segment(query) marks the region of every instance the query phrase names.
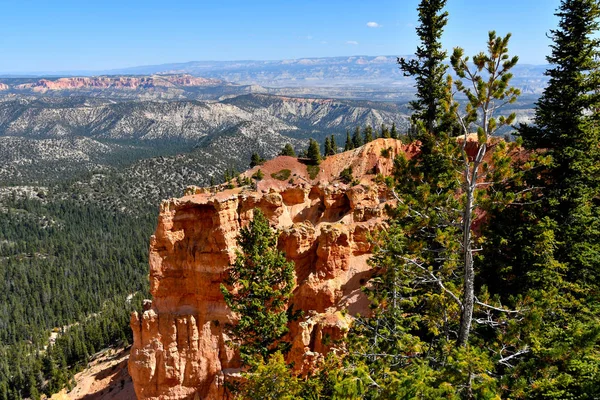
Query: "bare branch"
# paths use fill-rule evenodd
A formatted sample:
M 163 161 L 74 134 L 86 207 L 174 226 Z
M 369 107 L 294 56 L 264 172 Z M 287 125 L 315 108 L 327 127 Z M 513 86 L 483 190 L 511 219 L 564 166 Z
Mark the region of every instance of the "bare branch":
M 429 283 L 437 283 L 440 288 L 445 292 L 452 297 L 462 310 L 463 306 L 461 300 L 451 291 L 445 287 L 440 278 L 435 275 L 421 264 L 412 259 L 406 257 L 398 256 L 403 260 L 410 263 L 415 266 L 427 273 L 432 279 Z
M 513 368 L 514 366 L 508 362 L 512 359 L 522 355 L 525 354 L 529 353 L 530 351 L 529 347 L 526 344 L 524 348 L 509 356 L 502 358 L 497 362 L 510 368 Z
M 519 314 L 523 311 L 521 310 L 510 310 L 497 307 L 484 303 L 480 301 L 475 297 L 475 303 L 481 306 L 500 312 L 508 313 Z

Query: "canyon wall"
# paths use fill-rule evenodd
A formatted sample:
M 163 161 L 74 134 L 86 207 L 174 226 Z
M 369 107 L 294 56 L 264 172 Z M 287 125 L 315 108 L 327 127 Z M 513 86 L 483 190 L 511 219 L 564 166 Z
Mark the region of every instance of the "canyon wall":
M 250 221 L 255 208 L 261 209 L 279 233 L 279 248 L 295 263 L 296 285 L 292 301 L 294 308 L 305 311 L 302 319 L 291 324 L 288 339 L 293 345 L 287 358 L 299 369 L 309 369 L 314 361 L 329 350 L 331 340 L 344 336 L 352 315 L 368 313 L 368 302 L 361 290 L 371 273 L 371 267 L 367 262 L 373 249 L 372 235 L 385 227 L 385 205 L 394 203 L 394 197 L 383 184 L 374 182 L 377 174 L 391 174 L 394 156 L 402 152 L 412 155 L 417 150 L 392 139 L 378 139 L 358 149 L 329 157 L 320 164 L 318 176 L 311 180 L 304 164 L 291 157 L 279 157 L 244 173 L 249 177 L 259 169 L 266 175 L 253 190 L 247 187 L 229 189 L 215 188 L 190 188 L 184 197 L 162 202 L 157 229 L 150 242 L 150 286 L 153 300 L 145 303 L 143 314 L 134 313 L 131 319 L 134 341 L 130 356 L 129 369 L 138 399 L 222 399 L 226 376 L 239 370 L 239 361 L 234 351 L 227 344 L 228 338 L 223 326 L 234 321 L 234 317 L 227 308 L 219 288 L 234 257 L 238 230 Z M 350 166 L 355 182 L 343 183 L 339 174 Z

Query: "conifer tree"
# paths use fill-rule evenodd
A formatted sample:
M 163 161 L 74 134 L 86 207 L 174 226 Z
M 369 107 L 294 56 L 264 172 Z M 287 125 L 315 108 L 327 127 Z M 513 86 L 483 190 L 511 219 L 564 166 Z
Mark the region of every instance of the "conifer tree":
M 279 154 L 280 155 L 284 156 L 288 156 L 295 157 L 296 155 L 296 154 L 293 147 L 292 147 L 289 143 L 284 146 Z
M 329 136 L 326 136 L 324 143 L 324 155 L 326 156 L 330 155 L 331 151 L 331 145 Z
M 441 130 L 434 133 L 425 131 L 420 153 L 411 159 L 400 155 L 395 160 L 394 191 L 399 204 L 391 215 L 390 227 L 381 239 L 380 249 L 371 259 L 378 272 L 367 291 L 372 302 L 373 314 L 371 318 L 358 319 L 351 337 L 351 363 L 359 366 L 345 382 L 355 382 L 359 376 L 365 386 L 382 398 L 492 398 L 500 392 L 500 386 L 495 377 L 505 367 L 500 363 L 519 358 L 525 348 L 518 348 L 509 329 L 504 329 L 501 341 L 484 341 L 499 327 L 510 326 L 510 316 L 517 315 L 519 310 L 508 309 L 489 296 L 484 287 L 476 286 L 475 277 L 473 223 L 476 197 L 478 202 L 488 202 L 486 192 L 475 184 L 483 179 L 487 182 L 503 182 L 512 177 L 509 152 L 516 148 L 516 144 L 499 143 L 494 146 L 493 165 L 482 165 L 489 138 L 500 125 L 510 123 L 514 116 L 492 119 L 488 112 L 497 105 L 516 99 L 518 91 L 509 86 L 510 70 L 517 60 L 507 56 L 508 37 L 500 38 L 490 31 L 487 52 L 476 55 L 475 70 L 467 70 L 468 65 L 460 49 L 455 50 L 454 65 L 458 76 L 467 80 L 473 78 L 477 93 L 472 93 L 460 82 L 455 86 L 468 97 L 467 114 L 463 116 L 448 90 L 442 105 L 453 112 L 465 127 L 465 138 L 460 142 Z M 470 140 L 469 155 L 466 146 L 470 126 L 478 121 L 486 122 L 480 127 L 478 140 Z M 471 334 L 473 320 L 478 320 L 477 335 Z M 485 67 L 489 74 L 480 75 Z
M 333 155 L 337 154 L 338 150 L 338 147 L 335 139 L 335 135 L 332 134 L 331 137 L 330 142 L 331 150 L 331 154 L 327 154 L 329 155 Z
M 393 123 L 391 129 L 390 133 L 390 137 L 394 139 L 399 139 L 399 137 L 395 123 Z
M 462 48 L 455 48 L 451 60 L 453 68 L 458 77 L 468 82 L 467 87 L 461 80 L 455 81 L 456 89 L 465 94 L 468 100 L 464 116 L 458 114 L 459 104 L 451 98 L 451 90 L 447 91 L 449 108 L 455 112 L 459 123 L 463 127 L 462 156 L 464 163 L 463 191 L 465 195 L 462 223 L 463 240 L 462 244 L 464 269 L 462 312 L 458 341 L 459 346 L 466 346 L 468 342 L 476 300 L 475 295 L 474 246 L 472 227 L 478 192 L 478 181 L 487 173 L 484 158 L 488 149 L 488 141 L 499 127 L 512 124 L 517 116 L 513 113 L 507 117 L 502 116 L 495 118 L 493 113 L 505 104 L 515 102 L 520 93 L 519 89 L 508 86 L 512 75 L 510 71 L 518 61 L 518 57 L 508 57 L 508 43 L 511 35 L 507 34 L 504 38 L 496 36 L 495 31 L 490 31 L 488 41 L 488 53 L 481 52 L 473 57 L 474 70 L 470 69 L 468 63 L 469 57 L 464 57 Z M 479 118 L 482 124 L 477 127 L 476 151 L 474 157 L 468 156 L 466 148 L 471 127 Z M 488 75 L 484 79 L 481 75 L 484 68 Z M 453 80 L 448 76 L 449 83 Z
M 391 136 L 390 131 L 386 125 L 382 123 L 381 128 L 381 137 L 384 138 L 391 138 Z
M 321 164 L 320 163 L 322 159 L 320 151 L 320 147 L 317 141 L 313 139 L 309 139 L 309 145 L 307 151 L 307 158 L 315 165 Z
M 352 140 L 354 148 L 356 148 L 360 147 L 364 144 L 363 139 L 363 138 L 360 131 L 360 127 L 357 126 L 352 137 Z
M 250 165 L 251 168 L 255 166 L 263 164 L 266 160 L 260 156 L 257 152 L 253 152 L 251 156 L 251 160 Z M 233 173 L 233 176 L 237 175 L 237 173 Z
M 288 330 L 287 325 L 288 319 L 287 306 L 293 290 L 295 276 L 293 263 L 286 261 L 285 257 L 277 248 L 277 234 L 270 228 L 268 219 L 256 208 L 253 213 L 253 219 L 247 227 L 241 229 L 237 240 L 240 250 L 236 250 L 236 260 L 229 270 L 225 284 L 220 286 L 227 305 L 239 318 L 235 324 L 228 326 L 228 330 L 232 336 L 233 342 L 239 349 L 241 358 L 244 363 L 250 365 L 257 362 L 266 361 L 269 355 L 279 350 L 278 341 Z
M 547 59 L 553 68 L 546 71 L 551 80 L 537 104 L 535 120 L 536 128 L 523 130 L 523 138 L 534 148 L 544 148 L 553 161 L 546 177 L 551 184 L 547 186 L 545 197 L 553 211 L 550 216 L 561 226 L 557 239 L 565 246 L 557 250 L 560 259 L 572 266 L 571 274 L 595 283 L 600 277 L 600 181 L 600 113 L 600 96 L 597 91 L 600 86 L 600 39 L 597 35 L 600 28 L 600 2 L 593 0 L 563 0 L 557 15 L 560 19 L 559 29 L 550 31 L 554 42 L 551 55 Z
M 600 330 L 599 306 L 600 252 L 600 135 L 597 112 L 600 102 L 596 91 L 600 82 L 599 59 L 600 42 L 597 36 L 599 30 L 600 6 L 596 0 L 563 0 L 557 13 L 559 20 L 558 29 L 550 31 L 553 42 L 551 55 L 547 58 L 551 68 L 545 73 L 551 78 L 536 106 L 535 126 L 521 126 L 520 133 L 527 147 L 540 155 L 537 169 L 526 177 L 537 190 L 519 206 L 496 209 L 489 213 L 491 228 L 483 232 L 493 244 L 484 254 L 488 270 L 484 278 L 492 290 L 504 299 L 519 295 L 534 299 L 520 336 L 530 347 L 523 362 L 516 363 L 511 374 L 507 376 L 505 385 L 527 398 L 592 398 L 600 396 Z M 528 376 L 527 383 L 508 377 Z
M 354 149 L 354 144 L 351 138 L 350 134 L 348 130 L 346 130 L 346 140 L 344 148 L 344 151 L 348 151 Z
M 366 126 L 363 132 L 364 136 L 364 143 L 368 143 L 372 141 L 373 141 L 373 130 L 371 126 Z
M 442 63 L 446 58 L 446 52 L 442 50 L 441 39 L 444 27 L 447 23 L 448 13 L 442 11 L 446 4 L 446 0 L 422 0 L 418 7 L 420 25 L 417 26 L 416 30 L 421 42 L 416 51 L 416 59 L 409 59 L 399 58 L 398 62 L 405 76 L 415 76 L 417 92 L 415 101 L 411 101 L 410 105 L 415 112 L 412 117 L 413 122 L 422 121 L 427 131 L 432 132 L 443 113 L 440 101 L 444 96 L 445 84 L 444 76 L 448 67 Z

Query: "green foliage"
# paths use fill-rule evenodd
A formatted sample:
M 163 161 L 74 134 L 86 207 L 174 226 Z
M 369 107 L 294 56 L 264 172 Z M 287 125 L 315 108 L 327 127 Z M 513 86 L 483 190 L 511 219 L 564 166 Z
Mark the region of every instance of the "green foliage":
M 309 145 L 307 151 L 307 157 L 313 165 L 319 165 L 322 159 L 320 151 L 320 147 L 317 141 L 313 139 L 309 139 Z
M 444 28 L 447 23 L 448 13 L 442 11 L 446 4 L 446 0 L 422 0 L 418 7 L 420 25 L 417 26 L 416 31 L 421 43 L 417 48 L 414 59 L 407 60 L 399 57 L 398 62 L 405 76 L 412 76 L 416 78 L 417 100 L 410 102 L 411 108 L 415 111 L 411 117 L 413 122 L 422 121 L 429 132 L 433 131 L 442 114 L 442 109 L 440 102 L 444 93 L 444 76 L 448 67 L 443 62 L 446 57 L 446 52 L 442 50 L 441 38 Z
M 354 179 L 352 172 L 353 172 L 352 167 L 347 167 L 349 168 L 346 168 L 341 172 L 339 177 L 343 182 L 347 184 L 352 182 Z
M 75 371 L 86 364 L 91 354 L 110 345 L 126 344 L 132 341 L 129 319 L 131 311 L 141 306 L 141 298 L 147 297 L 147 239 L 154 229 L 155 219 L 153 210 L 140 210 L 140 216 L 109 212 L 95 205 L 86 205 L 74 200 L 57 200 L 50 198 L 43 202 L 38 199 L 4 201 L 5 210 L 0 220 L 0 305 L 0 320 L 3 324 L 0 330 L 0 396 L 5 392 L 10 399 L 35 397 L 36 393 L 49 395 L 58 391 L 67 385 Z M 50 329 L 59 327 L 59 335 L 55 344 L 43 353 Z M 126 301 L 126 295 L 137 292 L 131 301 Z
M 600 14 L 599 2 L 584 0 L 563 0 L 558 12 L 559 28 L 550 32 L 554 42 L 549 60 L 551 66 L 547 73 L 550 78 L 549 84 L 537 104 L 535 127 L 521 126 L 520 131 L 525 145 L 540 155 L 532 163 L 535 169 L 524 178 L 536 188 L 522 201 L 517 201 L 510 207 L 496 207 L 489 211 L 490 223 L 484 234 L 495 244 L 483 255 L 488 260 L 485 275 L 491 290 L 503 299 L 515 294 L 533 299 L 529 312 L 521 325 L 523 341 L 530 350 L 503 380 L 514 398 L 593 398 L 599 396 L 600 370 L 599 292 L 600 238 L 600 138 L 597 110 L 600 106 L 597 91 L 600 75 L 598 70 L 599 42 L 597 36 Z
M 356 126 L 355 130 L 352 137 L 353 148 L 357 148 L 362 146 L 364 143 L 362 135 L 361 137 L 360 127 Z
M 307 172 L 310 178 L 311 179 L 315 179 L 318 175 L 320 172 L 320 167 L 317 165 L 307 165 Z
M 325 156 L 335 155 L 337 152 L 337 146 L 334 135 L 331 135 L 331 137 L 326 137 L 324 146 L 325 152 L 324 151 Z
M 279 155 L 283 156 L 287 156 L 296 157 L 296 154 L 293 147 L 289 144 L 286 144 L 282 149 Z
M 253 168 L 254 166 L 263 165 L 266 160 L 259 155 L 258 153 L 254 152 L 251 156 L 250 168 Z
M 245 374 L 247 381 L 242 384 L 241 389 L 237 397 L 241 399 L 254 400 L 272 399 L 275 400 L 290 400 L 299 398 L 301 387 L 299 379 L 292 375 L 291 371 L 285 363 L 283 355 L 278 351 L 270 356 L 267 363 L 260 361 L 252 373 Z
M 382 123 L 381 126 L 381 133 L 380 137 L 385 138 L 391 138 L 391 133 L 387 126 L 386 125 Z
M 335 139 L 335 135 L 332 134 L 331 137 L 330 142 L 331 150 L 330 154 L 326 154 L 329 155 L 334 155 L 338 153 L 338 146 Z
M 484 205 L 511 202 L 517 197 L 516 193 L 499 195 L 477 184 L 482 180 L 489 184 L 526 186 L 522 179 L 529 166 L 516 170 L 512 163 L 513 155 L 520 150 L 517 143 L 498 142 L 489 148 L 494 151 L 485 159 L 490 137 L 500 125 L 511 123 L 514 116 L 494 118 L 489 111 L 517 98 L 518 90 L 509 87 L 511 69 L 517 59 L 507 57 L 508 37 L 498 38 L 491 31 L 488 43 L 488 52 L 476 55 L 475 71 L 470 70 L 461 50 L 456 48 L 452 62 L 458 77 L 474 83 L 467 88 L 459 79 L 455 86 L 468 97 L 465 115 L 461 115 L 458 104 L 450 95 L 436 104 L 432 120 L 416 119 L 416 135 L 421 142 L 420 153 L 409 160 L 402 154 L 395 158 L 393 188 L 399 205 L 390 212 L 391 218 L 388 230 L 382 234 L 371 262 L 377 271 L 366 290 L 372 305 L 372 316 L 357 319 L 350 336 L 348 365 L 352 365 L 343 381 L 350 396 L 365 398 L 498 398 L 502 392 L 501 382 L 508 374 L 506 364 L 510 360 L 518 361 L 528 350 L 528 344 L 519 340 L 521 332 L 518 322 L 523 316 L 524 300 L 517 297 L 505 298 L 503 302 L 476 279 L 485 261 L 474 255 L 487 246 L 484 238 L 473 235 L 475 217 Z M 467 135 L 472 125 L 480 121 L 479 138 L 467 147 L 467 140 L 457 141 L 441 120 L 445 118 L 459 122 Z M 480 73 L 485 69 L 488 74 L 484 80 Z
M 373 141 L 373 130 L 371 126 L 366 126 L 363 132 L 364 139 L 364 143 L 368 143 L 372 141 Z
M 390 133 L 390 137 L 394 139 L 399 139 L 399 135 L 397 131 L 397 129 L 395 123 L 393 123 L 391 129 Z
M 228 276 L 221 288 L 226 304 L 238 317 L 237 323 L 226 327 L 232 338 L 232 344 L 238 348 L 243 363 L 251 365 L 258 360 L 266 360 L 269 355 L 280 349 L 281 345 L 278 341 L 287 331 L 288 314 L 287 304 L 293 290 L 295 275 L 293 263 L 287 262 L 284 255 L 277 250 L 277 234 L 271 230 L 268 220 L 260 210 L 255 209 L 253 219 L 247 227 L 241 229 L 237 242 L 240 248 L 236 253 L 236 260 L 228 271 Z
M 469 66 L 469 57 L 465 57 L 462 48 L 456 47 L 451 57 L 451 63 L 455 72 L 460 79 L 454 82 L 456 89 L 467 97 L 468 101 L 464 116 L 459 116 L 459 122 L 465 135 L 469 134 L 471 126 L 481 118 L 481 125 L 476 129 L 480 145 L 484 145 L 497 129 L 503 126 L 513 124 L 517 114 L 513 113 L 507 117 L 501 116 L 497 119 L 493 115 L 495 110 L 503 105 L 515 102 L 520 94 L 520 89 L 508 86 L 513 76 L 509 71 L 518 63 L 518 56 L 510 58 L 508 54 L 508 43 L 512 34 L 507 34 L 504 38 L 496 36 L 495 31 L 490 31 L 487 46 L 487 53 L 481 52 L 474 56 L 472 62 L 475 66 L 472 71 Z M 446 92 L 446 100 L 444 104 L 451 114 L 457 114 L 459 104 L 452 99 L 450 88 Z M 446 83 L 450 87 L 453 82 L 449 75 Z M 467 80 L 466 86 L 461 79 Z M 485 71 L 485 76 L 481 74 Z
M 353 150 L 355 147 L 354 148 L 354 143 L 351 138 L 350 135 L 349 131 L 347 129 L 346 134 L 346 139 L 345 143 L 344 150 L 345 151 Z
M 261 169 L 258 169 L 252 176 L 252 178 L 258 181 L 262 180 L 264 178 L 264 174 Z
M 284 181 L 288 180 L 291 175 L 291 170 L 287 169 L 283 169 L 275 173 L 272 173 L 271 176 L 272 177 L 275 179 L 282 181 Z

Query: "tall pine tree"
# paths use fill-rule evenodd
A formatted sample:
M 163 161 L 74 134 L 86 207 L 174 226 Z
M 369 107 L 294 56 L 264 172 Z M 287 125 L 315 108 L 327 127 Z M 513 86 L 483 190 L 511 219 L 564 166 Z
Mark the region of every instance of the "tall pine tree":
M 432 132 L 443 112 L 439 101 L 444 97 L 445 83 L 445 74 L 448 67 L 442 62 L 446 59 L 447 53 L 443 51 L 440 39 L 447 21 L 448 13 L 442 11 L 446 4 L 446 0 L 422 0 L 418 8 L 420 25 L 415 29 L 421 42 L 416 51 L 416 59 L 409 59 L 399 58 L 398 62 L 405 76 L 415 76 L 417 92 L 417 100 L 411 101 L 410 105 L 415 112 L 412 117 L 413 122 L 422 121 L 427 131 Z
M 598 108 L 600 104 L 596 91 L 600 82 L 598 63 L 600 42 L 598 38 L 600 7 L 596 0 L 563 0 L 557 13 L 559 25 L 550 35 L 554 42 L 550 56 L 549 83 L 537 104 L 535 126 L 521 126 L 520 133 L 526 146 L 543 161 L 526 177 L 531 186 L 538 188 L 525 202 L 490 212 L 490 228 L 483 232 L 494 243 L 484 253 L 487 270 L 484 279 L 495 293 L 506 301 L 512 296 L 521 296 L 534 301 L 522 325 L 522 340 L 530 347 L 522 362 L 512 362 L 514 368 L 505 378 L 505 387 L 511 388 L 511 397 L 534 398 L 597 398 L 600 394 L 600 309 L 600 144 Z

